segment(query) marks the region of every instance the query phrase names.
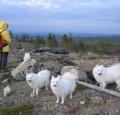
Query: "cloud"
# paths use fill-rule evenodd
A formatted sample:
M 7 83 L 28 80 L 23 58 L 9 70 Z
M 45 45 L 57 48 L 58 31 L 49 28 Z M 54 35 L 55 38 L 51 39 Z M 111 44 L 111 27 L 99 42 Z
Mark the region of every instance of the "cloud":
M 15 5 L 13 6 L 17 5 L 15 6 L 23 5 L 31 7 L 38 7 L 40 9 L 49 9 L 47 10 L 53 9 L 57 9 L 63 11 L 70 11 L 78 9 L 80 10 L 81 9 L 86 9 L 86 8 L 88 9 L 92 8 L 90 9 L 98 8 L 96 9 L 103 8 L 107 8 L 119 6 L 118 7 L 120 6 L 120 1 L 118 0 L 71 0 L 73 1 L 67 0 L 1 0 L 0 3 L 0 4 L 5 5 Z
M 27 31 L 33 28 L 34 32 L 35 31 L 39 30 L 39 28 L 43 28 L 42 30 L 53 30 L 58 30 L 65 31 L 63 30 L 74 31 L 83 31 L 81 30 L 88 31 L 86 30 L 91 31 L 91 29 L 96 30 L 109 30 L 109 28 L 114 31 L 118 32 L 120 25 L 120 18 L 119 14 L 120 8 L 120 1 L 118 0 L 69 0 L 0 0 L 0 11 L 1 17 L 0 15 L 0 20 L 6 20 L 11 24 L 15 31 L 16 30 Z
M 60 2 L 64 2 L 64 0 L 58 0 L 57 4 L 55 1 L 56 0 L 1 0 L 0 3 L 2 5 L 15 5 L 13 6 L 17 5 L 15 6 L 22 5 L 32 7 L 37 7 L 45 9 L 56 8 L 58 8 Z

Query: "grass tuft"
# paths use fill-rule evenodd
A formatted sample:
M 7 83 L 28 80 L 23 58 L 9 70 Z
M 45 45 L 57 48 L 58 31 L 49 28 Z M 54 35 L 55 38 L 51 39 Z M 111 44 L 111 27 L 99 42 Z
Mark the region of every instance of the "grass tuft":
M 30 113 L 31 108 L 32 110 L 32 106 L 30 105 L 18 105 L 15 107 L 8 108 L 2 109 L 0 109 L 0 115 L 19 115 L 21 112 L 25 114 L 23 115 L 29 115 Z
M 76 90 L 84 90 L 88 89 L 88 88 L 84 86 L 79 84 L 78 86 L 77 84 Z
M 0 81 L 2 81 L 11 77 L 11 74 L 9 73 L 1 75 L 0 76 Z
M 90 114 L 92 115 L 101 115 L 99 113 L 95 112 L 95 113 Z

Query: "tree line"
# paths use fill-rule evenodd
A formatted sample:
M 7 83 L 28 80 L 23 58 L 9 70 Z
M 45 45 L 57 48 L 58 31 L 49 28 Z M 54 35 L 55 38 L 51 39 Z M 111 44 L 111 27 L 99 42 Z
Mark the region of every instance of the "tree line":
M 73 38 L 71 34 L 64 34 L 60 39 L 55 36 L 55 34 L 49 33 L 47 37 L 45 39 L 43 36 L 39 35 L 34 36 L 30 35 L 28 35 L 24 34 L 20 36 L 16 36 L 14 40 L 17 42 L 19 42 L 19 46 L 20 44 L 23 48 L 22 43 L 26 43 L 29 44 L 29 43 L 33 45 L 33 48 L 45 47 L 56 48 L 56 47 L 65 48 L 69 51 L 72 52 L 77 52 L 82 51 L 84 52 L 89 51 L 97 53 L 108 53 L 106 54 L 115 53 L 120 53 L 120 43 L 114 43 L 99 39 L 95 39 L 88 42 L 84 41 L 84 39 L 82 40 L 77 39 Z

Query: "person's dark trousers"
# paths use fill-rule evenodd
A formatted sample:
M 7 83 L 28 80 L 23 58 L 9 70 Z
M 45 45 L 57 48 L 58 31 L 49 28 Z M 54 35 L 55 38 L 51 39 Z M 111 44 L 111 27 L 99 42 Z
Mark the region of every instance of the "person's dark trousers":
M 8 52 L 2 52 L 2 50 L 0 50 L 0 70 L 3 69 L 5 69 L 7 65 Z
M 3 52 L 3 56 L 2 67 L 4 70 L 6 68 L 7 64 L 8 52 Z
M 2 68 L 2 49 L 0 49 L 0 71 Z

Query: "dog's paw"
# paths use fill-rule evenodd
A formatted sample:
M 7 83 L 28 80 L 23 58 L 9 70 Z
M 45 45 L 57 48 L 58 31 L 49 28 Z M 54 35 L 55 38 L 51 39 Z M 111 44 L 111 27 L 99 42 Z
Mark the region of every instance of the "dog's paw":
M 32 98 L 36 96 L 34 93 L 30 93 L 32 94 L 30 95 Z
M 56 103 L 59 103 L 59 100 L 57 100 Z
M 70 95 L 70 101 L 72 99 L 72 95 Z
M 62 101 L 61 103 L 63 106 L 64 102 L 64 101 Z

